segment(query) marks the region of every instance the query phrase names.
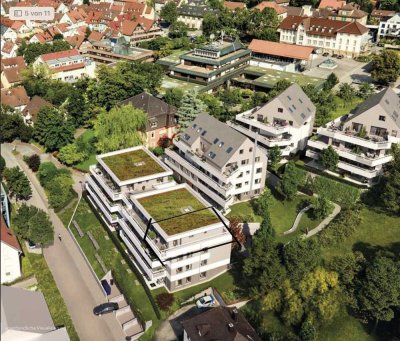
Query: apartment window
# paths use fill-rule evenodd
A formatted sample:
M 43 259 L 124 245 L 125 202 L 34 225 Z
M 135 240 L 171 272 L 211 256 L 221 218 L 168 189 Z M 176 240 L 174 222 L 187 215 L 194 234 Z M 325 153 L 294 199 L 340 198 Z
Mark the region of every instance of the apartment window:
M 246 175 L 249 175 L 250 173 L 250 171 L 248 169 L 246 172 Z
M 151 122 L 151 127 L 153 128 L 157 127 L 157 121 L 153 122 Z
M 6 274 L 6 276 L 10 276 L 11 273 L 10 272 L 6 272 L 5 276 Z
M 182 267 L 180 267 L 176 269 L 176 272 L 177 274 L 182 272 L 183 268 L 182 270 Z
M 255 184 L 260 184 L 261 183 L 261 179 L 255 179 Z
M 173 246 L 177 246 L 178 244 L 178 240 L 173 240 Z
M 249 185 L 249 181 L 246 181 L 245 184 L 245 186 Z
M 289 125 L 292 126 L 293 126 L 293 121 L 289 121 Z
M 200 265 L 203 266 L 207 265 L 207 260 L 202 260 Z
M 256 170 L 256 174 L 262 173 L 262 168 L 257 168 Z
M 262 122 L 263 122 L 264 118 L 263 119 L 263 115 L 259 114 L 257 116 L 257 121 Z
M 181 279 L 176 282 L 176 286 L 178 287 L 182 285 L 182 279 Z
M 187 277 L 186 279 L 186 283 L 191 283 L 191 277 Z
M 237 178 L 239 178 L 243 177 L 243 172 L 241 172 L 238 176 Z
M 238 189 L 242 187 L 242 183 L 237 183 L 239 184 L 236 184 L 235 188 Z
M 206 272 L 201 272 L 199 276 L 201 279 L 204 278 L 206 278 Z
M 246 159 L 241 161 L 241 165 L 245 165 L 249 163 L 247 162 L 250 160 Z
M 278 113 L 283 113 L 283 108 L 278 108 Z
M 253 150 L 253 148 L 251 146 L 249 149 L 249 152 L 252 152 Z
M 239 149 L 239 154 L 243 154 L 244 152 L 244 150 L 242 148 L 240 151 Z
M 151 138 L 153 138 L 154 140 L 155 134 L 153 131 L 151 134 Z
M 259 162 L 260 161 L 260 157 L 256 157 L 255 160 L 255 162 Z
M 260 194 L 261 189 L 260 191 L 260 189 L 257 189 L 253 192 L 256 194 Z
M 186 271 L 193 269 L 192 268 L 192 264 L 188 264 L 187 266 L 186 264 Z
M 386 117 L 385 119 L 385 116 L 379 116 L 379 121 L 385 121 Z

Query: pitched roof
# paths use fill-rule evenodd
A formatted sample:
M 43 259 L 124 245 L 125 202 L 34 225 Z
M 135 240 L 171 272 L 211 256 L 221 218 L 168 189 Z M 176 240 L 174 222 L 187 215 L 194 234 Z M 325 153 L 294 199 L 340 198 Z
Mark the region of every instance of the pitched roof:
M 338 9 L 342 7 L 346 4 L 346 1 L 334 0 L 321 0 L 320 4 L 319 4 L 318 8 L 325 8 L 330 7 L 328 8 Z
M 40 43 L 44 43 L 52 41 L 53 39 L 52 35 L 48 32 L 47 31 L 45 32 L 36 33 L 35 36 L 38 40 Z
M 14 67 L 10 67 L 12 68 L 8 68 L 2 71 L 4 75 L 4 76 L 10 84 L 16 83 L 22 81 L 22 76 L 21 71 L 25 68 Z
M 374 107 L 378 106 L 383 110 L 375 110 L 376 115 L 381 115 L 382 111 L 392 118 L 399 129 L 400 127 L 400 99 L 394 91 L 394 90 L 389 87 L 376 94 L 373 94 L 362 103 L 356 107 L 352 114 L 348 117 L 348 121 L 352 120 L 356 117 L 360 115 Z
M 18 57 L 6 58 L 1 58 L 1 70 L 11 67 L 25 67 L 26 65 L 23 57 L 21 56 L 16 56 Z
M 200 138 L 206 140 L 211 146 L 203 153 L 207 160 L 221 168 L 225 165 L 236 151 L 247 139 L 247 137 L 238 132 L 234 129 L 205 113 L 200 113 L 184 132 L 181 139 L 185 143 L 191 146 Z M 216 155 L 213 157 L 210 155 Z
M 281 6 L 274 2 L 267 1 L 263 1 L 253 8 L 260 10 L 261 11 L 266 8 L 274 8 L 278 15 L 283 14 L 287 12 L 286 8 L 283 6 Z
M 246 4 L 241 2 L 224 1 L 223 5 L 225 9 L 226 8 L 232 10 L 238 9 L 242 9 L 246 8 Z
M 46 62 L 49 61 L 62 58 L 66 58 L 74 56 L 79 56 L 79 51 L 76 49 L 72 49 L 68 50 L 49 53 L 41 55 L 42 60 Z
M 309 17 L 293 16 L 289 16 L 281 22 L 279 29 L 292 30 L 297 30 L 299 25 L 303 25 L 305 30 L 308 35 L 315 35 L 332 37 L 339 33 L 343 33 L 355 35 L 361 35 L 368 32 L 368 28 L 361 24 L 357 22 L 346 22 L 337 20 L 333 20 L 322 18 Z
M 68 42 L 71 46 L 75 48 L 79 48 L 85 39 L 85 36 L 81 34 L 77 34 L 72 36 L 64 38 L 64 40 Z
M 17 250 L 17 251 L 22 252 L 21 248 L 16 237 L 12 231 L 7 227 L 6 223 L 2 214 L 0 214 L 0 222 L 1 228 L 0 232 L 1 238 L 1 242 L 2 242 Z
M 32 117 L 32 121 L 35 122 L 37 117 L 38 112 L 43 108 L 46 107 L 52 107 L 52 104 L 47 101 L 41 97 L 35 95 L 30 101 L 21 113 L 25 116 L 29 113 Z
M 92 31 L 88 37 L 87 39 L 90 41 L 99 41 L 104 37 L 104 33 L 99 32 L 95 31 Z
M 185 320 L 181 323 L 191 341 L 214 341 L 218 340 L 229 341 L 246 341 L 250 340 L 255 341 L 261 341 L 261 338 L 257 334 L 253 328 L 238 309 L 226 307 L 214 307 L 200 314 Z
M 23 86 L 19 86 L 14 88 L 8 89 L 2 89 L 1 92 L 1 100 L 2 104 L 12 106 L 10 107 L 14 108 L 26 105 L 29 103 L 29 98 L 24 87 Z
M 11 52 L 16 45 L 11 41 L 5 41 L 5 42 L 2 48 L 2 52 L 7 54 Z
M 302 46 L 282 43 L 267 41 L 263 40 L 253 39 L 248 47 L 252 52 L 284 57 L 297 59 L 304 60 L 308 60 L 310 56 L 314 49 L 313 47 Z
M 391 17 L 397 13 L 395 11 L 383 10 L 378 9 L 374 9 L 371 14 L 372 17 Z

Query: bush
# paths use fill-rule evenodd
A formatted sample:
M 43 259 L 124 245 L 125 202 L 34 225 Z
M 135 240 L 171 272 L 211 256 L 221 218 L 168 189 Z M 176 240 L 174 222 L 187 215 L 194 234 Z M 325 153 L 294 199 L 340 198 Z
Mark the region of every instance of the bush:
M 28 157 L 26 156 L 24 156 L 24 160 L 27 164 L 30 169 L 34 172 L 37 172 L 41 164 L 40 158 L 39 155 L 35 154 L 32 155 Z
M 175 299 L 173 294 L 167 293 L 162 293 L 156 296 L 156 301 L 158 305 L 160 308 L 161 309 L 167 312 L 172 305 Z
M 317 194 L 321 196 L 325 196 L 329 200 L 335 202 L 340 205 L 346 207 L 354 205 L 358 201 L 360 197 L 360 190 L 354 187 L 320 176 L 318 176 L 313 179 L 312 184 L 312 191 Z
M 58 173 L 58 171 L 55 165 L 51 162 L 45 162 L 40 165 L 40 166 L 38 170 L 38 174 L 37 174 L 39 181 L 42 186 L 46 188 L 46 185 L 56 177 Z
M 151 150 L 155 156 L 156 155 L 158 157 L 162 156 L 163 154 L 164 156 L 164 149 L 161 147 L 154 147 L 156 148 L 152 148 Z
M 308 341 L 315 340 L 317 336 L 317 331 L 316 329 L 311 322 L 307 321 L 305 321 L 301 326 L 300 332 L 299 335 L 302 341 Z

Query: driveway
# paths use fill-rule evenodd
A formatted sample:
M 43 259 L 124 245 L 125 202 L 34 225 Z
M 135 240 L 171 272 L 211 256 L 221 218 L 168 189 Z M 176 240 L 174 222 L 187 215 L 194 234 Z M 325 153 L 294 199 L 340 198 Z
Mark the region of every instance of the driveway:
M 23 160 L 21 154 L 17 155 L 12 154 L 13 145 L 9 144 L 3 144 L 1 152 L 5 160 L 7 165 L 18 165 L 27 175 L 31 183 L 33 193 L 29 203 L 35 206 L 42 208 L 49 213 L 50 219 L 54 227 L 55 235 L 61 234 L 62 238 L 62 243 L 56 238 L 53 245 L 44 249 L 44 256 L 60 292 L 65 302 L 73 322 L 81 341 L 123 341 L 125 337 L 114 315 L 112 314 L 99 317 L 94 316 L 92 311 L 93 307 L 106 301 L 104 295 L 99 287 L 77 247 L 61 221 L 52 209 L 48 208 L 46 196 L 35 175 L 27 166 Z M 31 152 L 39 152 L 24 144 L 23 147 L 18 146 L 17 150 L 23 154 Z

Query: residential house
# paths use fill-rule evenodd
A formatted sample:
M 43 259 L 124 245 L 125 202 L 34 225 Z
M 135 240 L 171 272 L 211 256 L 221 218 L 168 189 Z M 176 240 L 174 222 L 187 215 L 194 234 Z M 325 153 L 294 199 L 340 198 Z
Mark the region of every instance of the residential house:
M 263 1 L 253 8 L 262 11 L 266 8 L 271 8 L 275 10 L 277 14 L 279 19 L 282 20 L 287 17 L 287 10 L 285 6 L 278 5 L 276 2 L 268 1 Z
M 243 68 L 249 64 L 251 55 L 251 51 L 243 46 L 238 39 L 232 41 L 231 39 L 225 38 L 195 49 L 180 56 L 180 62 L 169 67 L 171 77 L 198 84 L 204 85 L 203 91 L 209 91 L 225 83 L 240 73 Z
M 10 40 L 1 40 L 1 57 L 4 58 L 12 58 L 17 56 L 18 45 Z
M 399 39 L 400 37 L 400 13 L 397 13 L 390 17 L 386 17 L 385 19 L 381 19 L 379 23 L 378 36 L 378 40 L 384 38 L 389 38 Z
M 246 4 L 244 2 L 240 2 L 224 1 L 223 4 L 224 8 L 228 9 L 229 10 L 244 9 L 246 8 Z
M 367 21 L 368 15 L 366 12 L 361 10 L 359 5 L 354 3 L 349 3 L 335 11 L 331 11 L 331 12 L 328 16 L 329 19 L 334 20 L 338 20 L 344 22 L 351 22 L 356 21 L 363 25 L 367 25 Z
M 318 128 L 315 138 L 309 140 L 306 155 L 307 156 L 318 161 L 320 152 L 330 146 L 332 146 L 339 156 L 339 161 L 337 167 L 337 172 L 350 177 L 354 181 L 370 184 L 374 183 L 383 173 L 383 166 L 392 160 L 393 157 L 390 152 L 392 145 L 400 142 L 400 99 L 390 87 L 378 93 L 372 95 L 349 114 L 340 117 L 322 127 Z
M 248 138 L 231 127 L 204 113 L 200 113 L 196 118 L 180 135 L 179 139 L 173 139 L 174 148 L 165 150 L 165 162 L 174 172 L 179 181 L 188 183 L 191 187 L 203 195 L 206 199 L 226 211 L 232 203 L 251 199 L 262 193 L 265 185 L 267 158 L 264 151 Z
M 73 49 L 69 50 L 40 55 L 33 64 L 33 68 L 42 65 L 46 65 L 52 72 L 52 78 L 68 82 L 74 82 L 84 77 L 93 78 L 95 75 L 95 63 L 91 61 L 88 57 L 81 55 L 77 49 Z
M 20 256 L 22 252 L 21 248 L 16 237 L 12 231 L 6 223 L 6 222 L 2 214 L 0 217 L 1 251 L 1 284 L 11 282 L 17 279 L 21 276 L 21 271 Z
M 135 46 L 141 42 L 153 39 L 159 36 L 163 36 L 164 32 L 159 25 L 157 21 L 152 20 L 142 17 L 131 20 L 126 20 L 122 21 L 121 26 L 121 32 L 131 46 Z
M 221 306 L 217 307 L 214 307 L 186 319 L 181 322 L 183 329 L 183 341 L 210 341 L 214 340 L 235 341 L 260 341 L 262 340 L 257 334 L 254 329 L 239 310 L 235 307 L 230 307 Z
M 337 10 L 337 9 L 341 8 L 346 5 L 346 1 L 342 0 L 321 0 L 318 7 L 320 9 L 325 9 L 325 8 Z
M 4 89 L 1 90 L 1 103 L 4 105 L 10 106 L 12 108 L 18 111 L 22 112 L 23 110 L 29 102 L 29 98 L 24 87 L 22 86 L 18 86 L 14 88 Z
M 272 147 L 278 146 L 281 150 L 282 156 L 286 158 L 306 149 L 308 137 L 312 134 L 314 119 L 315 121 L 316 108 L 309 98 L 303 91 L 299 85 L 294 83 L 279 95 L 263 105 L 236 115 L 235 120 L 227 123 L 239 132 L 247 136 L 253 141 L 268 155 Z
M 31 98 L 31 99 L 22 112 L 24 123 L 31 126 L 35 123 L 38 114 L 41 109 L 47 107 L 52 107 L 52 104 L 40 97 L 36 95 Z
M 119 103 L 121 105 L 131 104 L 135 107 L 144 111 L 147 115 L 147 120 L 145 129 L 146 139 L 146 146 L 152 148 L 157 147 L 161 139 L 166 137 L 172 139 L 178 131 L 178 127 L 176 115 L 176 108 L 157 98 L 146 92 L 145 92 L 129 98 Z
M 200 30 L 202 27 L 203 18 L 206 13 L 214 13 L 218 11 L 210 7 L 206 0 L 189 0 L 187 1 L 183 1 L 178 8 L 178 21 L 182 22 L 192 29 Z
M 2 39 L 7 41 L 8 40 L 12 42 L 14 42 L 17 40 L 17 36 L 18 36 L 16 31 L 10 26 L 8 26 L 2 25 L 3 29 L 2 30 Z
M 303 70 L 308 67 L 312 60 L 312 53 L 314 49 L 313 47 L 301 46 L 287 44 L 255 39 L 253 39 L 248 47 L 251 51 L 251 58 L 250 65 L 258 66 L 289 72 L 293 72 Z
M 44 297 L 42 293 L 13 287 L 1 285 L 1 341 L 8 341 L 69 341 L 70 339 L 65 327 L 57 329 L 53 322 Z
M 10 226 L 10 217 L 11 209 L 7 194 L 4 188 L 2 183 L 0 183 L 0 198 L 1 210 L 1 214 L 7 226 Z
M 32 36 L 29 41 L 30 44 L 35 43 L 48 43 L 53 41 L 53 35 L 46 31 L 47 32 L 39 32 Z
M 11 27 L 11 29 L 15 31 L 17 35 L 17 38 L 25 38 L 29 36 L 31 34 L 32 30 L 32 29 L 27 26 L 24 21 L 15 21 Z
M 289 16 L 281 22 L 278 30 L 280 33 L 280 42 L 298 45 L 315 47 L 323 52 L 341 54 L 350 57 L 355 57 L 368 50 L 369 41 L 368 28 L 356 21 L 352 22 L 348 22 L 321 18 L 294 16 Z
M 25 61 L 22 56 L 11 58 L 5 58 L 1 60 L 1 81 L 2 87 L 7 89 L 15 86 L 22 81 L 22 72 L 26 67 Z
M 386 10 L 374 9 L 371 13 L 370 17 L 372 18 L 370 19 L 375 19 L 375 21 L 386 20 L 386 18 L 389 18 L 395 15 L 397 13 L 394 11 Z
M 172 171 L 143 146 L 139 146 L 97 156 L 97 165 L 91 166 L 86 185 L 89 198 L 110 228 L 116 229 L 143 275 L 150 288 L 164 286 L 170 291 L 176 291 L 186 287 L 206 282 L 227 270 L 230 260 L 232 237 L 227 228 L 227 220 L 187 184 L 178 185 L 171 179 Z

